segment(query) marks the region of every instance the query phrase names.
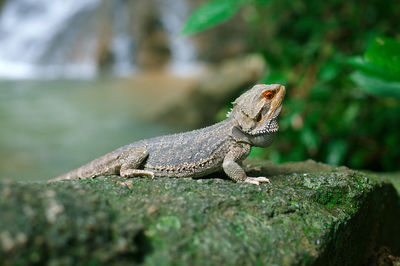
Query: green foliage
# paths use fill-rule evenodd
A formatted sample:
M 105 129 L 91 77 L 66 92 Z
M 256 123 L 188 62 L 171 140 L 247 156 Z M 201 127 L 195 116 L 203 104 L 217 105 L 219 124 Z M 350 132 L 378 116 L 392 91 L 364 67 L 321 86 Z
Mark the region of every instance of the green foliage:
M 182 31 L 183 34 L 192 34 L 206 29 L 210 27 L 220 23 L 232 17 L 238 10 L 243 1 L 239 0 L 216 0 L 206 4 L 201 7 L 190 16 L 185 25 Z
M 337 165 L 344 164 L 353 168 L 361 168 L 379 171 L 399 170 L 400 152 L 400 140 L 398 132 L 400 125 L 400 106 L 394 97 L 399 97 L 400 60 L 399 43 L 393 39 L 376 36 L 396 36 L 398 27 L 398 15 L 400 11 L 400 5 L 391 0 L 344 1 L 330 0 L 323 1 L 315 0 L 303 1 L 281 0 L 248 0 L 243 2 L 231 1 L 223 1 L 226 5 L 230 3 L 237 14 L 245 23 L 248 51 L 257 52 L 263 55 L 270 71 L 260 82 L 285 84 L 287 88 L 287 96 L 285 100 L 280 122 L 280 131 L 276 140 L 272 147 L 263 151 L 262 155 L 276 162 L 303 160 L 309 158 Z M 214 26 L 222 21 L 214 20 L 206 26 Z M 251 155 L 258 156 L 262 153 L 258 150 Z M 365 52 L 363 58 L 353 56 Z M 193 20 L 194 14 L 187 21 Z M 366 45 L 372 41 L 367 50 Z M 357 71 L 352 73 L 354 67 Z M 236 6 L 240 3 L 240 9 Z
M 365 56 L 366 60 L 378 67 L 380 67 L 384 70 L 388 71 L 387 74 L 397 80 L 400 80 L 400 42 L 394 39 L 381 37 L 375 39 L 371 44 L 369 49 L 366 51 Z
M 371 42 L 369 49 L 365 52 L 364 57 L 351 57 L 348 62 L 359 71 L 352 73 L 351 78 L 358 86 L 367 92 L 377 96 L 396 97 L 400 97 L 400 42 L 393 39 L 380 37 Z

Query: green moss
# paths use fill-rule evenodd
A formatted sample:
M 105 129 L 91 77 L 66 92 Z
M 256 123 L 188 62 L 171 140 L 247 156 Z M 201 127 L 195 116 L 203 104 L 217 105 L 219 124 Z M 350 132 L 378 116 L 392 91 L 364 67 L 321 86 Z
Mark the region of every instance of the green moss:
M 348 197 L 347 199 L 348 192 L 346 188 L 332 189 L 327 188 L 323 189 L 321 188 L 312 198 L 314 201 L 320 204 L 325 206 L 326 208 L 330 208 L 339 207 L 339 205 L 342 205 L 349 201 Z

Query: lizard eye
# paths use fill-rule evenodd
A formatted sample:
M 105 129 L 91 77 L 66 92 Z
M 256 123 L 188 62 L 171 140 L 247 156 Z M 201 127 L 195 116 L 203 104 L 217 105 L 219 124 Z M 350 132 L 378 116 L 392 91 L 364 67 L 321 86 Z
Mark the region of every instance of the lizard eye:
M 262 96 L 268 100 L 272 100 L 274 97 L 276 93 L 276 92 L 272 90 L 268 90 L 264 92 L 263 92 Z

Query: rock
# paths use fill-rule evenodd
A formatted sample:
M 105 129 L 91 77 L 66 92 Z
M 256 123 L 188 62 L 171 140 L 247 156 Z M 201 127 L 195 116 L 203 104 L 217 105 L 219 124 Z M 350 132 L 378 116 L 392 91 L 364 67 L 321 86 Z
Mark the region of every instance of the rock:
M 241 265 L 245 264 L 280 265 L 306 264 L 337 265 L 371 264 L 381 261 L 395 262 L 400 252 L 400 228 L 396 222 L 400 214 L 400 199 L 392 185 L 373 178 L 363 173 L 345 168 L 336 168 L 310 161 L 299 163 L 277 165 L 264 161 L 245 161 L 252 176 L 267 175 L 272 183 L 258 186 L 234 183 L 220 174 L 197 180 L 186 178 L 155 179 L 137 178 L 126 180 L 116 176 L 80 181 L 66 181 L 53 183 L 35 182 L 0 182 L 0 260 L 4 264 L 119 264 L 131 264 L 144 263 L 152 265 L 199 265 L 210 264 Z
M 152 9 L 142 23 L 142 36 L 138 44 L 137 59 L 137 63 L 141 71 L 145 71 L 164 70 L 165 65 L 167 64 L 171 57 L 171 50 L 167 34 L 162 26 L 162 24 L 159 20 L 159 14 L 153 11 Z
M 373 173 L 374 177 L 379 179 L 380 180 L 392 183 L 393 185 L 396 189 L 399 194 L 400 194 L 400 172 L 392 172 L 390 173 Z

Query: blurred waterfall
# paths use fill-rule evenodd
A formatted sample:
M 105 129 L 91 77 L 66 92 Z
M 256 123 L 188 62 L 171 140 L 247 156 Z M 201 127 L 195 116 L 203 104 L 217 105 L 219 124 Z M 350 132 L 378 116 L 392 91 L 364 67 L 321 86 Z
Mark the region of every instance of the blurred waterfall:
M 198 62 L 196 62 L 196 49 L 188 37 L 180 34 L 182 28 L 189 14 L 189 9 L 187 0 L 159 0 L 161 20 L 165 28 L 168 33 L 170 46 L 172 57 L 170 64 L 170 69 L 173 73 L 182 75 L 189 74 L 197 70 L 199 66 Z
M 114 60 L 113 69 L 114 74 L 119 75 L 125 76 L 130 74 L 136 71 L 136 68 L 134 64 L 134 51 L 136 50 L 134 46 L 134 41 L 129 31 L 129 25 L 131 21 L 129 11 L 126 5 L 126 0 L 114 0 L 113 3 L 113 33 L 111 47 L 111 51 Z
M 115 75 L 128 75 L 136 71 L 135 59 L 140 36 L 146 35 L 132 31 L 132 25 L 141 25 L 139 17 L 132 15 L 132 5 L 140 14 L 140 4 L 146 3 L 151 5 L 151 9 L 158 11 L 161 23 L 168 36 L 168 43 L 171 53 L 169 68 L 173 73 L 186 74 L 191 73 L 195 64 L 196 50 L 187 37 L 180 36 L 180 31 L 188 14 L 188 0 L 153 0 L 148 2 L 117 0 L 112 1 L 100 0 L 6 0 L 3 7 L 0 11 L 0 78 L 13 79 L 40 78 L 52 79 L 61 77 L 66 78 L 91 78 L 96 76 L 100 67 L 109 64 Z M 139 4 L 137 9 L 134 4 Z
M 5 78 L 31 78 L 39 76 L 55 76 L 59 75 L 68 76 L 90 76 L 96 74 L 96 66 L 93 55 L 95 42 L 95 36 L 89 34 L 85 41 L 85 46 L 80 54 L 78 59 L 74 61 L 69 60 L 68 55 L 61 53 L 71 43 L 65 38 L 69 36 L 74 40 L 74 28 L 69 26 L 79 23 L 79 19 L 86 16 L 98 6 L 100 0 L 88 0 L 84 1 L 80 0 L 54 0 L 50 1 L 46 0 L 10 0 L 5 3 L 0 16 L 0 77 Z M 57 51 L 51 52 L 55 46 L 59 46 Z

